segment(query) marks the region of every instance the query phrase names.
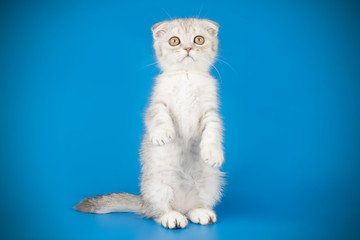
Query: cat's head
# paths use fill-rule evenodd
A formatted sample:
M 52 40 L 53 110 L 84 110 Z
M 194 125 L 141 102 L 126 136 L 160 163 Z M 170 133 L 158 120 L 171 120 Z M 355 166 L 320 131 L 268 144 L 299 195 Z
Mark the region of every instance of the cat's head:
M 219 25 L 211 20 L 189 18 L 191 19 L 178 19 L 170 21 L 165 21 L 155 24 L 152 28 L 155 52 L 160 66 L 163 71 L 172 70 L 188 70 L 193 69 L 204 70 L 208 70 L 216 57 L 218 46 L 218 40 L 217 36 Z

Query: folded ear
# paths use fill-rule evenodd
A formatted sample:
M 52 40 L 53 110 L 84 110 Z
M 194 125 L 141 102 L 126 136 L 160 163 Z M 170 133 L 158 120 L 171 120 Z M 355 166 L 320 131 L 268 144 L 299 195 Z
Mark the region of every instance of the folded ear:
M 211 20 L 207 20 L 207 19 L 205 20 L 206 24 L 207 30 L 212 36 L 216 36 L 218 32 L 219 26 L 219 24 Z
M 153 33 L 153 38 L 156 39 L 162 36 L 165 32 L 166 26 L 168 25 L 168 21 L 165 21 L 157 23 L 151 27 L 151 29 Z

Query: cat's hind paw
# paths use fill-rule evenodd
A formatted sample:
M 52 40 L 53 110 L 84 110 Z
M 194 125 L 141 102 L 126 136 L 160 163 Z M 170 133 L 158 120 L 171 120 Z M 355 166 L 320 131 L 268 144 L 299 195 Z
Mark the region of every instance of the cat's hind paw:
M 216 214 L 211 209 L 201 208 L 197 208 L 192 210 L 187 214 L 190 220 L 194 223 L 204 225 L 212 224 L 216 222 L 217 221 L 216 216 Z
M 171 212 L 166 213 L 160 217 L 161 218 L 157 220 L 166 228 L 171 229 L 179 229 L 184 228 L 187 226 L 188 222 L 187 218 L 183 215 L 180 213 L 175 211 L 171 211 Z

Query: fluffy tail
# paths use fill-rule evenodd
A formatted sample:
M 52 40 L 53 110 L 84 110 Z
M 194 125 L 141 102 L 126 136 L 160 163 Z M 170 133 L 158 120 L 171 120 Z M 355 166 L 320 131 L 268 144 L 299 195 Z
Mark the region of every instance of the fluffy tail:
M 78 211 L 86 213 L 101 213 L 99 214 L 114 212 L 129 212 L 142 213 L 142 208 L 143 202 L 141 196 L 131 194 L 127 193 L 112 193 L 110 194 L 97 196 L 83 199 L 80 203 L 75 206 Z

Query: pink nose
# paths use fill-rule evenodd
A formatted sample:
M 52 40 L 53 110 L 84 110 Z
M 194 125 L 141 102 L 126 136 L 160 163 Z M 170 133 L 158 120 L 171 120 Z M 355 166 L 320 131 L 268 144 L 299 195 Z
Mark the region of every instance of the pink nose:
M 185 48 L 185 50 L 187 51 L 188 55 L 189 53 L 192 48 Z

